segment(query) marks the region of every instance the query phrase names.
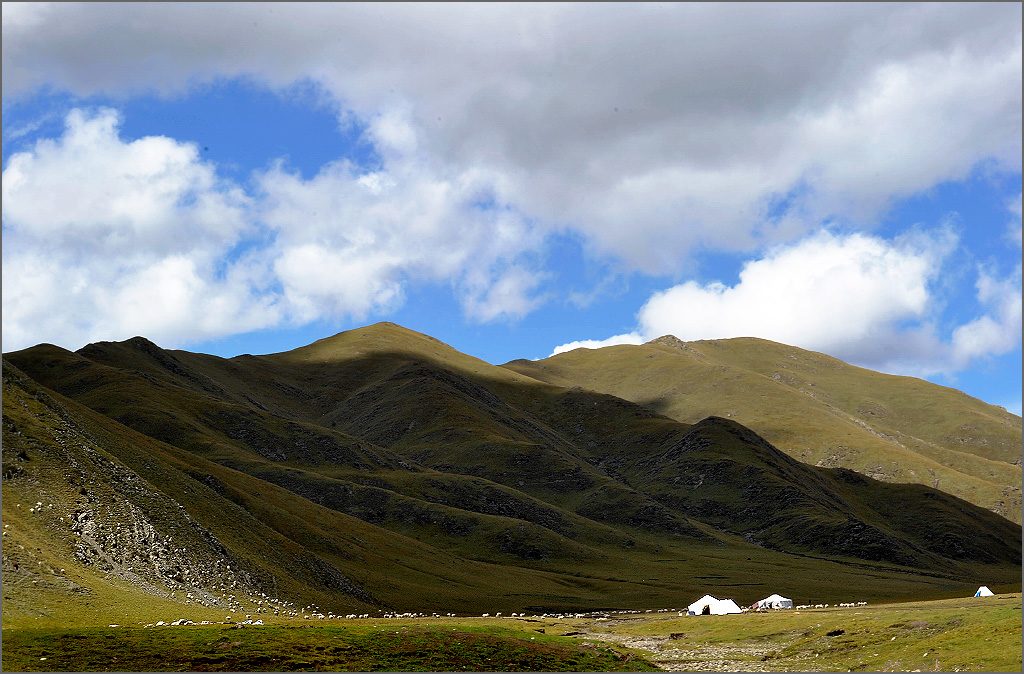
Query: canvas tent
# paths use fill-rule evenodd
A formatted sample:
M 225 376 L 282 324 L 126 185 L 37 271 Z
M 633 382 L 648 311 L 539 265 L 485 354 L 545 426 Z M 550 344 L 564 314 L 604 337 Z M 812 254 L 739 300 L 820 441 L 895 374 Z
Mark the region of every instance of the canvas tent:
M 755 603 L 751 608 L 760 609 L 788 609 L 793 608 L 793 600 L 777 594 L 773 594 Z
M 994 593 L 986 586 L 981 586 L 975 593 L 974 597 L 982 597 L 993 596 Z
M 724 599 L 718 601 L 717 605 L 712 610 L 712 614 L 716 615 L 733 614 L 743 613 L 741 609 L 732 599 Z
M 710 595 L 705 595 L 688 606 L 688 614 L 695 615 L 710 614 L 710 607 L 714 604 L 718 602 L 717 598 Z
M 733 600 L 729 599 L 720 600 L 710 595 L 706 595 L 695 602 L 688 606 L 688 615 L 721 615 L 737 613 L 741 613 L 741 609 Z

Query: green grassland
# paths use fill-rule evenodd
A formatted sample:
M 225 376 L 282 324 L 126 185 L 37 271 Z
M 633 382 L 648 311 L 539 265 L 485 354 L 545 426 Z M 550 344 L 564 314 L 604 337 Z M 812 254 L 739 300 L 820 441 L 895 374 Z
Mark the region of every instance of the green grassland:
M 738 420 L 798 460 L 816 465 L 845 467 L 888 482 L 914 482 L 938 488 L 1019 522 L 1021 505 L 1021 418 L 952 389 L 911 377 L 888 375 L 850 365 L 829 356 L 761 339 L 747 338 L 682 342 L 669 335 L 646 344 L 575 350 L 538 361 L 517 360 L 504 365 L 514 372 L 564 387 L 580 386 L 636 402 L 688 424 L 713 415 Z
M 629 650 L 578 642 L 571 638 L 544 635 L 506 627 L 451 623 L 442 625 L 382 625 L 337 626 L 265 626 L 240 630 L 221 625 L 146 629 L 95 628 L 91 629 L 4 631 L 3 668 L 7 671 L 394 671 L 653 671 L 657 669 Z
M 655 664 L 668 669 L 779 671 L 1021 671 L 1021 595 L 1007 594 L 981 599 L 969 598 L 843 608 L 777 611 L 725 616 L 678 617 L 673 614 L 629 616 L 602 623 L 566 623 L 561 628 L 566 631 L 583 631 L 609 642 L 640 648 Z
M 3 669 L 30 671 L 261 671 L 424 671 L 649 671 L 657 669 L 709 671 L 1019 671 L 1021 666 L 1021 596 L 1017 594 L 978 599 L 969 598 L 843 608 L 779 611 L 723 616 L 680 617 L 675 613 L 610 614 L 606 617 L 432 618 L 328 621 L 312 623 L 294 620 L 240 629 L 227 624 L 150 628 L 128 627 L 4 629 Z

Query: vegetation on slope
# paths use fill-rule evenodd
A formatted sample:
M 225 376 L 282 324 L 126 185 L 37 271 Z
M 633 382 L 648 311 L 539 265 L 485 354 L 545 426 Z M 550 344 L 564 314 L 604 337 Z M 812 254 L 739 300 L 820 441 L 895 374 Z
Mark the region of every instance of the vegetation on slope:
M 339 613 L 389 606 L 409 610 L 532 610 L 684 605 L 706 591 L 729 586 L 744 603 L 775 590 L 828 602 L 853 591 L 865 599 L 957 595 L 984 583 L 1019 583 L 1020 530 L 998 516 L 925 487 L 886 485 L 847 472 L 799 464 L 739 424 L 713 419 L 690 426 L 610 395 L 553 386 L 467 356 L 425 336 L 388 324 L 337 335 L 292 353 L 225 359 L 162 349 L 143 339 L 92 345 L 76 353 L 45 345 L 7 355 L 4 365 L 4 523 L 5 625 L 62 625 L 52 606 L 135 625 L 169 601 L 198 611 L 269 609 L 269 598 L 293 603 L 276 607 L 282 613 L 311 603 Z M 82 512 L 89 522 L 87 554 L 78 556 Z M 166 558 L 150 559 L 144 550 L 155 539 L 166 548 Z M 39 500 L 47 505 L 41 515 L 18 510 Z M 60 568 L 74 584 L 50 583 Z M 31 590 L 47 586 L 45 601 Z
M 517 360 L 505 365 L 506 369 L 560 386 L 579 386 L 634 401 L 683 422 L 693 423 L 709 416 L 729 418 L 744 424 L 796 459 L 821 466 L 844 467 L 883 481 L 917 483 L 940 489 L 1019 522 L 1021 503 L 1021 418 L 955 390 L 910 377 L 888 375 L 853 366 L 828 356 L 760 339 L 747 338 L 686 342 L 667 335 L 646 344 L 575 350 L 538 361 Z

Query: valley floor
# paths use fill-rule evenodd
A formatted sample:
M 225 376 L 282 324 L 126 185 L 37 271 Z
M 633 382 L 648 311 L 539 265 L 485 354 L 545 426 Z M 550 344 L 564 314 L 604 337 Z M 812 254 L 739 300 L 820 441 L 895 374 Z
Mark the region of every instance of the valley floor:
M 680 617 L 676 614 L 618 615 L 609 620 L 575 626 L 582 636 L 636 649 L 662 670 L 680 671 L 1021 671 L 1021 594 L 1008 594 L 984 599 L 973 598 L 842 608 L 778 611 L 721 616 Z
M 679 616 L 676 612 L 610 613 L 605 617 L 473 617 L 304 621 L 283 619 L 263 626 L 209 625 L 146 627 L 4 628 L 2 662 L 3 671 L 303 671 L 307 670 L 364 671 L 646 671 L 654 669 L 688 671 L 1021 671 L 1021 594 L 1007 594 L 983 599 L 969 598 L 910 603 L 694 617 Z

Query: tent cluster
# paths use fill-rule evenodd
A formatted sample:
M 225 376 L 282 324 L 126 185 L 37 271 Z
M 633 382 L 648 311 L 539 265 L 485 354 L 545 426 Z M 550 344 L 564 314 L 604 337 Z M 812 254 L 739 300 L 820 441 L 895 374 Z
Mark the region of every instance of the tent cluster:
M 719 599 L 711 595 L 705 595 L 688 606 L 686 615 L 715 615 L 738 614 L 748 609 L 742 609 L 731 599 Z M 773 594 L 749 606 L 750 610 L 787 609 L 792 609 L 794 605 L 792 600 L 777 594 Z
M 718 599 L 710 595 L 706 595 L 688 606 L 687 615 L 714 615 L 737 614 L 742 612 L 739 606 L 732 599 Z
M 737 614 L 749 609 L 741 609 L 732 599 L 719 599 L 711 595 L 705 595 L 687 607 L 687 615 L 716 615 Z M 769 610 L 790 609 L 794 608 L 793 600 L 777 594 L 773 594 L 750 605 L 749 610 Z M 986 586 L 980 586 L 973 597 L 984 597 L 993 596 L 993 592 Z M 846 604 L 839 604 L 838 607 L 866 605 L 866 601 Z M 828 604 L 813 606 L 819 608 L 827 608 Z M 680 616 L 684 615 L 680 612 Z
M 765 598 L 754 603 L 751 608 L 755 610 L 778 609 L 789 609 L 793 608 L 793 600 L 782 596 L 778 594 L 773 594 Z

